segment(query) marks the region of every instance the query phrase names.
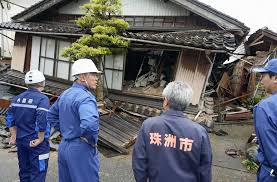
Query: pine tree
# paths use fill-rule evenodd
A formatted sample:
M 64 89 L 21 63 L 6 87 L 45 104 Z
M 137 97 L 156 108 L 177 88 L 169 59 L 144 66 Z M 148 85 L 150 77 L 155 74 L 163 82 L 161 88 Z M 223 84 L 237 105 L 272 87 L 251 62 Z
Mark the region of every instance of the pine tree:
M 71 47 L 65 49 L 63 53 L 63 57 L 69 57 L 70 60 L 76 60 L 82 58 L 89 58 L 95 61 L 98 66 L 101 65 L 101 62 L 104 55 L 108 55 L 117 53 L 125 50 L 129 46 L 129 42 L 121 37 L 121 33 L 125 31 L 129 26 L 127 22 L 122 19 L 116 18 L 121 15 L 121 0 L 91 0 L 91 3 L 85 4 L 80 8 L 85 11 L 85 15 L 76 20 L 76 24 L 80 27 L 85 30 L 86 34 L 80 37 L 76 42 L 72 43 Z M 103 90 L 103 84 L 100 82 L 98 89 Z M 104 94 L 97 92 L 97 95 Z

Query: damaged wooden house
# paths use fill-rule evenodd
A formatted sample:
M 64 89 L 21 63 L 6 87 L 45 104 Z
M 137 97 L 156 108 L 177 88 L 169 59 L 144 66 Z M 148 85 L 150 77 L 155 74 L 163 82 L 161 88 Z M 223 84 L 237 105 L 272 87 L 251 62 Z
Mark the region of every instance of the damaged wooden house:
M 263 66 L 269 60 L 277 57 L 277 33 L 274 32 L 265 27 L 265 28 L 260 29 L 250 35 L 246 42 L 240 45 L 234 53 L 236 54 L 232 56 L 223 64 L 233 64 L 233 72 L 231 76 L 231 85 L 232 95 L 236 97 L 240 96 L 244 94 L 248 94 L 248 96 L 252 96 L 255 91 L 257 82 L 260 78 L 256 78 L 256 74 L 251 72 L 252 69 L 256 67 Z
M 245 38 L 250 29 L 239 21 L 214 9 L 207 5 L 195 0 L 122 0 L 122 18 L 130 24 L 129 30 L 122 35 L 131 41 L 131 46 L 125 53 L 105 57 L 103 70 L 105 74 L 105 84 L 108 91 L 107 97 L 113 101 L 117 101 L 128 110 L 148 116 L 158 115 L 162 107 L 162 91 L 168 82 L 175 80 L 185 81 L 192 86 L 194 92 L 192 101 L 187 112 L 196 113 L 201 109 L 204 95 L 208 80 L 214 66 L 222 63 L 236 48 Z M 47 83 L 46 92 L 52 95 L 59 95 L 73 80 L 70 75 L 72 62 L 61 56 L 62 49 L 68 46 L 83 34 L 83 30 L 75 25 L 74 21 L 84 13 L 78 7 L 90 1 L 88 0 L 43 0 L 13 17 L 11 22 L 1 23 L 0 28 L 16 32 L 11 70 L 3 73 L 0 79 L 2 83 L 23 86 L 22 73 L 32 69 L 38 69 L 46 75 Z
M 252 112 L 244 108 L 239 108 L 238 105 L 244 105 L 244 107 L 250 108 L 254 106 L 260 96 L 265 95 L 264 89 L 260 86 L 261 77 L 252 71 L 253 68 L 260 67 L 264 66 L 267 62 L 269 60 L 273 58 L 277 58 L 277 34 L 265 27 L 256 31 L 248 37 L 248 39 L 243 42 L 223 64 L 229 68 L 224 73 L 218 85 L 217 94 L 220 98 L 226 100 L 220 103 L 223 109 L 224 105 L 229 106 L 233 104 L 233 108 L 230 110 L 236 110 L 233 112 L 228 112 L 225 117 L 225 120 L 247 120 L 252 118 Z

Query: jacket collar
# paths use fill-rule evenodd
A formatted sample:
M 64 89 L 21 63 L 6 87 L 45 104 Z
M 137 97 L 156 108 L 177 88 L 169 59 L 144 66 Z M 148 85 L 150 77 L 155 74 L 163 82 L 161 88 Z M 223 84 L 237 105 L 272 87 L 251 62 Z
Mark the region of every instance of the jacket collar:
M 40 92 L 38 89 L 34 88 L 28 88 L 27 91 L 36 92 Z
M 96 95 L 94 91 L 91 91 L 84 85 L 74 82 L 72 86 L 72 87 L 79 88 L 80 88 L 84 90 L 91 95 L 91 96 L 96 97 L 95 95 Z
M 75 82 L 75 84 L 74 82 L 72 86 L 75 87 L 80 88 L 86 91 L 88 91 L 87 87 L 81 84 Z
M 183 117 L 187 117 L 186 116 L 182 111 L 177 111 L 172 109 L 168 109 L 161 114 L 171 116 Z

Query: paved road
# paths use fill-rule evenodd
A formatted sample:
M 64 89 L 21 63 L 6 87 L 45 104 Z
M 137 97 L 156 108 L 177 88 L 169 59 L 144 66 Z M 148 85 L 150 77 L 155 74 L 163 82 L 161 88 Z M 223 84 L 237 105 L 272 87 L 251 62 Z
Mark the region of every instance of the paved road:
M 229 136 L 217 136 L 213 134 L 210 135 L 211 141 L 213 148 L 213 181 L 218 182 L 250 182 L 255 181 L 255 174 L 248 173 L 241 163 L 241 158 L 234 158 L 230 157 L 225 154 L 225 150 L 229 148 L 241 149 L 242 150 L 244 149 L 244 145 L 253 130 L 253 125 L 233 125 L 223 126 L 221 125 L 216 128 L 220 128 L 229 133 Z M 109 150 L 100 149 L 101 168 L 100 173 L 100 177 L 101 181 L 106 182 L 134 182 L 131 166 L 131 154 L 127 155 L 119 155 L 116 153 Z M 17 160 L 16 153 L 8 153 L 8 150 L 0 149 L 0 182 L 13 182 L 18 181 L 17 172 L 18 174 Z M 57 152 L 52 152 L 51 154 L 48 174 L 47 177 L 47 182 L 57 182 Z

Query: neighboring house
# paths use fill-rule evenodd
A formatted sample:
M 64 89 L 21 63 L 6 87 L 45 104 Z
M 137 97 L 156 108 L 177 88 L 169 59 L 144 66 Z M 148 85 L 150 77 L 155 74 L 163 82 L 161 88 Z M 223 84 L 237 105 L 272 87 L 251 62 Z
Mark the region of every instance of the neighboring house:
M 245 43 L 240 45 L 234 53 L 234 55 L 229 58 L 230 59 L 224 62 L 227 64 L 233 63 L 234 67 L 230 82 L 232 96 L 237 97 L 246 94 L 251 94 L 250 97 L 252 97 L 252 93 L 256 93 L 256 86 L 258 81 L 260 81 L 260 77 L 256 78 L 256 73 L 252 73 L 252 69 L 259 66 L 264 66 L 267 62 L 269 60 L 273 58 L 277 58 L 277 33 L 272 31 L 266 27 L 261 29 L 260 29 L 250 35 L 248 39 Z
M 1 24 L 3 22 L 11 21 L 11 17 L 15 15 L 34 4 L 40 0 L 25 0 L 24 2 L 21 0 L 3 0 L 1 1 L 0 2 L 1 3 L 0 10 L 0 20 Z M 14 41 L 13 43 L 14 36 L 14 32 L 2 30 L 0 32 L 1 33 L 0 37 L 1 37 L 0 43 L 1 51 L 0 57 L 7 57 L 11 58 L 12 56 L 13 47 Z
M 222 58 L 235 50 L 249 32 L 249 28 L 239 21 L 216 10 L 198 1 L 192 0 L 122 0 L 122 7 L 123 17 L 130 25 L 130 29 L 122 35 L 131 41 L 131 47 L 123 54 L 106 56 L 104 62 L 105 82 L 111 99 L 131 103 L 134 111 L 138 111 L 138 105 L 161 108 L 163 100 L 161 94 L 163 88 L 169 81 L 178 80 L 185 81 L 192 86 L 194 93 L 189 112 L 196 112 L 199 108 L 214 62 L 223 62 Z M 12 21 L 0 24 L 0 28 L 17 32 L 16 33 L 11 69 L 23 72 L 36 68 L 42 71 L 48 78 L 63 82 L 72 81 L 70 74 L 71 62 L 61 56 L 62 49 L 67 47 L 79 37 L 84 32 L 74 24 L 74 20 L 83 15 L 78 6 L 89 2 L 89 0 L 43 0 L 13 17 Z
M 263 28 L 258 30 L 251 35 L 250 36 L 245 44 L 248 49 L 249 55 L 253 55 L 254 57 L 256 54 L 257 59 L 254 62 L 255 65 L 262 65 L 268 60 L 272 58 L 276 58 L 277 56 L 277 33 L 271 30 L 270 30 L 266 27 Z

